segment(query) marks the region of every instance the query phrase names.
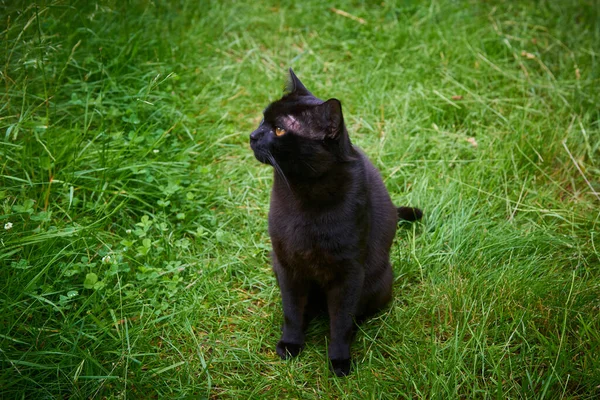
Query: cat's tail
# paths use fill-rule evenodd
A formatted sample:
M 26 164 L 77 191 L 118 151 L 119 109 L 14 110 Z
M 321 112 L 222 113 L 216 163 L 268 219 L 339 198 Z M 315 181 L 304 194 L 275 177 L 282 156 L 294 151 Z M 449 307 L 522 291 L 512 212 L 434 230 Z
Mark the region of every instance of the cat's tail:
M 398 219 L 401 220 L 410 221 L 410 222 L 419 220 L 422 218 L 423 214 L 422 210 L 418 209 L 419 208 L 405 207 L 398 207 L 397 209 L 398 215 Z

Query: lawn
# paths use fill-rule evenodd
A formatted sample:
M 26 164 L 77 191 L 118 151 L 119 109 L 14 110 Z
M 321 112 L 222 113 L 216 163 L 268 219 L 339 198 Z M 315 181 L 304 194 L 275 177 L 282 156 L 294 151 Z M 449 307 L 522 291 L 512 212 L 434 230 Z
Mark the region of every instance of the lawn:
M 597 0 L 496 1 L 450 0 L 380 2 L 340 1 L 333 7 L 321 1 L 153 1 L 92 1 L 0 2 L 0 398 L 234 398 L 372 398 L 591 399 L 600 396 L 600 10 Z M 247 137 L 261 119 L 262 108 L 281 95 L 289 66 L 318 98 L 340 98 L 351 138 L 379 168 L 395 204 L 420 206 L 426 215 L 421 223 L 401 225 L 393 246 L 394 298 L 389 307 L 360 327 L 352 349 L 355 364 L 348 378 L 335 378 L 326 366 L 327 320 L 310 325 L 305 352 L 292 361 L 280 361 L 274 350 L 282 321 L 279 292 L 269 264 L 270 245 L 266 219 L 273 170 L 255 161 Z

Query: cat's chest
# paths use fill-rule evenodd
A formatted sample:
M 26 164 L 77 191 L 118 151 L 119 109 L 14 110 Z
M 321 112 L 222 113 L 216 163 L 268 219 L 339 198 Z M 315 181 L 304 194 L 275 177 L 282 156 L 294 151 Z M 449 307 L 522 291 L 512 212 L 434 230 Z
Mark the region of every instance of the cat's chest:
M 276 209 L 269 212 L 269 230 L 274 251 L 278 258 L 285 266 L 310 275 L 320 275 L 328 271 L 332 273 L 346 260 L 356 258 L 360 249 L 360 228 L 351 216 L 345 216 L 338 212 L 304 213 L 293 210 Z
M 279 216 L 271 214 L 269 220 L 269 232 L 272 238 L 285 243 L 286 247 L 289 251 L 304 251 L 320 249 L 323 251 L 332 250 L 338 242 L 343 241 L 345 231 L 350 229 L 348 221 L 344 222 L 325 216 L 316 217 L 289 213 L 288 214 Z

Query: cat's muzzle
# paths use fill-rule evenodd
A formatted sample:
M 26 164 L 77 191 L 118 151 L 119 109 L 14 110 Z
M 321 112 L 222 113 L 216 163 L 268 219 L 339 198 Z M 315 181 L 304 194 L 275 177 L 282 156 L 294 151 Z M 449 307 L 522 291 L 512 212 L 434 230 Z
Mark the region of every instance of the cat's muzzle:
M 259 129 L 257 129 L 250 134 L 250 146 L 254 153 L 255 157 L 258 161 L 262 163 L 271 165 L 270 154 L 267 148 L 269 143 L 265 143 L 265 138 L 264 132 Z

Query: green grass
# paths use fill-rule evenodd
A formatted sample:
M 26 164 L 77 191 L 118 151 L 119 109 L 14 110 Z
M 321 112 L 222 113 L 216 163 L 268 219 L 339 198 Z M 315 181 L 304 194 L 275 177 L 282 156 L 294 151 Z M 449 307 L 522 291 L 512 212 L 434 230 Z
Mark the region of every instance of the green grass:
M 337 2 L 336 8 L 363 19 L 364 23 L 332 11 L 324 2 L 158 2 L 0 2 L 0 398 L 482 398 L 591 399 L 600 395 L 600 17 L 598 1 L 467 1 Z M 316 96 L 340 98 L 353 142 L 363 148 L 380 169 L 395 203 L 423 207 L 424 223 L 401 227 L 393 248 L 395 294 L 391 307 L 362 325 L 352 349 L 356 363 L 352 375 L 342 380 L 329 373 L 326 362 L 327 326 L 324 320 L 311 326 L 305 351 L 295 360 L 282 362 L 274 352 L 282 318 L 278 290 L 267 259 L 270 247 L 266 219 L 272 171 L 255 160 L 246 141 L 267 103 L 279 97 L 290 65 Z

